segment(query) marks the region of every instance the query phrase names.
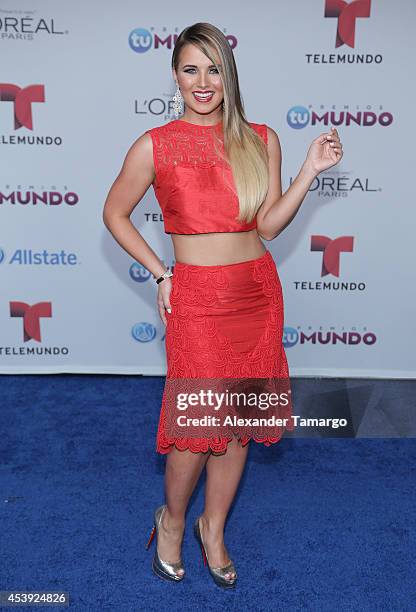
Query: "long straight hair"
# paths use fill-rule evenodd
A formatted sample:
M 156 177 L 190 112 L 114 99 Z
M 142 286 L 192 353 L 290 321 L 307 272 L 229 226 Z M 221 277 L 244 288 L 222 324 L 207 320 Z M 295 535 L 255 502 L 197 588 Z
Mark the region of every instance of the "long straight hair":
M 246 118 L 239 87 L 238 75 L 233 53 L 229 43 L 224 34 L 216 27 L 209 23 L 199 22 L 184 29 L 178 37 L 173 50 L 172 59 L 172 68 L 178 71 L 181 50 L 186 44 L 191 43 L 197 47 L 208 57 L 218 70 L 222 81 L 224 95 L 223 110 L 223 143 L 224 151 L 231 167 L 239 203 L 239 214 L 237 218 L 240 223 L 251 222 L 267 195 L 269 179 L 267 146 L 263 140 L 249 124 Z M 220 67 L 215 60 L 213 50 L 218 54 Z

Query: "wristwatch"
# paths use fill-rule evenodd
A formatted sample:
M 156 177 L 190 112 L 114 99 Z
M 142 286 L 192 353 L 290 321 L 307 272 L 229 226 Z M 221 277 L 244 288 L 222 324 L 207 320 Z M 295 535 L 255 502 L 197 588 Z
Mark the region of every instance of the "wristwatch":
M 165 278 L 172 277 L 173 275 L 172 271 L 168 270 L 164 272 L 160 277 L 156 279 L 156 283 L 158 284 L 164 280 Z

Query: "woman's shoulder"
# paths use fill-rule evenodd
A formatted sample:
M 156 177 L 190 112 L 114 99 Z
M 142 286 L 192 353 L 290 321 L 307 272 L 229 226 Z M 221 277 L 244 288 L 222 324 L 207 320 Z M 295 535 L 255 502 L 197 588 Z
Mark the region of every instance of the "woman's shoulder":
M 268 130 L 270 129 L 266 123 L 261 123 L 249 121 L 249 125 L 260 135 L 266 144 L 267 144 L 268 140 Z
M 257 128 L 260 126 L 266 126 L 266 123 L 262 123 L 250 121 L 248 121 L 249 124 L 254 127 Z
M 276 131 L 269 125 L 265 123 L 261 123 L 249 122 L 253 129 L 262 137 L 266 144 L 270 143 L 274 141 L 279 143 L 279 137 Z

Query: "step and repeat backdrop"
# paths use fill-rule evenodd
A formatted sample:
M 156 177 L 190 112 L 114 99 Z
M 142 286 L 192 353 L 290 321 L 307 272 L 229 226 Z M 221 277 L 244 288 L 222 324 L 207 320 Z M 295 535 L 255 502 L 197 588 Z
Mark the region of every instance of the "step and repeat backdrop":
M 312 140 L 335 125 L 345 148 L 342 161 L 315 179 L 295 220 L 272 242 L 263 241 L 274 257 L 283 284 L 285 300 L 285 345 L 292 375 L 415 378 L 415 274 L 414 129 L 408 118 L 414 95 L 412 40 L 416 10 L 413 2 L 308 0 L 298 2 L 261 0 L 254 5 L 214 0 L 201 12 L 193 2 L 88 1 L 0 0 L 0 282 L 0 373 L 117 373 L 164 375 L 166 370 L 164 327 L 156 306 L 157 287 L 150 273 L 121 249 L 101 221 L 105 198 L 131 144 L 147 129 L 174 119 L 172 98 L 175 90 L 170 65 L 174 41 L 183 28 L 198 21 L 209 21 L 224 31 L 235 55 L 247 120 L 267 124 L 279 134 L 282 150 L 282 185 L 285 192 L 299 171 Z M 131 215 L 134 225 L 166 265 L 175 268 L 171 238 L 164 233 L 161 213 L 151 187 Z

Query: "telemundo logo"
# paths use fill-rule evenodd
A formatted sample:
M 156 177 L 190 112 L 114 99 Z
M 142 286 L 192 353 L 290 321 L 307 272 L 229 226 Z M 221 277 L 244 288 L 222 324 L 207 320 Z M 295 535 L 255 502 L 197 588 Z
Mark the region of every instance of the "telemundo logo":
M 143 322 L 143 321 L 134 325 L 132 329 L 132 337 L 137 341 L 142 343 L 146 343 L 154 340 L 156 336 L 156 327 L 152 324 L 148 322 Z

